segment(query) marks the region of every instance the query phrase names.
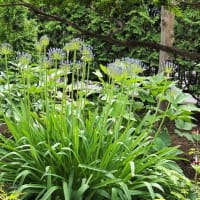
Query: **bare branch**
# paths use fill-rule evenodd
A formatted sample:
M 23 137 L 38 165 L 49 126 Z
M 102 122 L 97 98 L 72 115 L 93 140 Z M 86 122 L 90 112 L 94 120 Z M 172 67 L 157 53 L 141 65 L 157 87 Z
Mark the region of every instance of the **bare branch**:
M 60 16 L 46 13 L 29 3 L 21 1 L 21 3 L 16 3 L 4 4 L 0 5 L 0 7 L 5 6 L 22 6 L 26 7 L 32 12 L 39 16 L 42 16 L 49 20 L 58 21 L 64 24 L 72 27 L 76 30 L 80 32 L 82 34 L 86 36 L 94 37 L 114 45 L 126 47 L 131 49 L 143 47 L 143 48 L 147 48 L 156 50 L 160 51 L 161 50 L 172 54 L 181 56 L 189 59 L 196 60 L 200 61 L 200 53 L 186 51 L 184 50 L 159 44 L 160 43 L 155 42 L 143 41 L 134 40 L 128 41 L 122 41 L 114 38 L 109 35 L 105 35 L 94 32 L 84 29 L 75 23 Z

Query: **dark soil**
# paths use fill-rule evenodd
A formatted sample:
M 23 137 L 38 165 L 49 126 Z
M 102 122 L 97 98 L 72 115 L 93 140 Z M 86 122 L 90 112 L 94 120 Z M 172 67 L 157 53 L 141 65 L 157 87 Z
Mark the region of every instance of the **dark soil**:
M 184 153 L 179 156 L 187 160 L 181 160 L 177 161 L 177 162 L 183 171 L 184 175 L 191 179 L 194 179 L 195 175 L 195 171 L 192 167 L 191 164 L 194 160 L 193 156 L 189 154 L 191 148 L 195 148 L 195 144 L 192 142 L 188 141 L 185 137 L 181 137 L 174 133 L 174 125 L 171 124 L 170 126 L 168 123 L 168 131 L 169 131 L 172 143 L 172 146 L 179 146 L 179 149 Z M 200 113 L 196 113 L 194 116 L 195 120 L 196 118 L 195 124 L 197 124 L 197 127 L 194 128 L 194 130 L 199 130 L 200 132 Z M 192 130 L 191 133 L 192 135 Z
M 188 141 L 185 137 L 181 137 L 175 134 L 171 134 L 172 145 L 175 146 L 179 146 L 179 149 L 184 153 L 179 156 L 187 160 L 181 160 L 177 161 L 178 165 L 180 166 L 183 171 L 184 175 L 191 179 L 194 179 L 195 173 L 194 169 L 192 168 L 191 164 L 193 160 L 193 159 L 192 155 L 189 155 L 189 153 L 190 149 L 194 147 L 194 145 L 193 143 Z

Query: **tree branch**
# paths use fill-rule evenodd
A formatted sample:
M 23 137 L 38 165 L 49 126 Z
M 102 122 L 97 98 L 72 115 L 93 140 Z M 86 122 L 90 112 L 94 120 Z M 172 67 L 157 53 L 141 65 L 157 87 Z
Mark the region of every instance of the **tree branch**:
M 196 2 L 187 2 L 187 0 L 185 1 L 186 0 L 182 0 L 178 1 L 178 3 L 184 6 L 187 6 L 198 9 L 199 7 L 200 9 L 200 1 Z
M 21 3 L 16 3 L 4 4 L 0 5 L 0 7 L 5 6 L 3 7 L 10 6 L 23 6 L 27 8 L 32 12 L 39 16 L 42 16 L 49 20 L 58 21 L 64 24 L 72 27 L 78 31 L 82 34 L 86 36 L 94 37 L 114 45 L 126 47 L 131 49 L 143 47 L 143 48 L 147 48 L 157 50 L 161 50 L 172 54 L 181 56 L 189 59 L 196 60 L 200 61 L 200 53 L 186 51 L 184 50 L 159 44 L 160 43 L 145 41 L 132 40 L 128 41 L 122 41 L 114 38 L 109 35 L 105 35 L 94 32 L 84 29 L 78 25 L 71 21 L 64 18 L 60 16 L 46 13 L 29 3 L 21 1 Z

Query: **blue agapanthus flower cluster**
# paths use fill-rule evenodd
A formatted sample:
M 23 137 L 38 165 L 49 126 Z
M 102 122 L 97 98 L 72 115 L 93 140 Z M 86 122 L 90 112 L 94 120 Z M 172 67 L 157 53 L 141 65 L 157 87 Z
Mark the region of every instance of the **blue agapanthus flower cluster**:
M 46 36 L 42 36 L 39 41 L 35 44 L 36 49 L 42 54 L 43 53 L 45 58 L 40 59 L 40 64 L 46 68 L 48 68 L 56 63 L 56 65 L 60 65 L 58 66 L 63 68 L 67 66 L 68 69 L 73 67 L 77 69 L 79 68 L 86 63 L 90 62 L 93 60 L 94 56 L 92 47 L 89 45 L 84 44 L 83 40 L 79 38 L 72 39 L 71 41 L 65 44 L 63 48 L 49 48 L 46 54 L 46 51 L 42 52 L 49 44 L 49 38 Z M 75 63 L 75 64 L 70 62 L 70 59 L 75 55 L 76 59 L 80 59 L 80 62 Z M 73 54 L 73 52 L 78 52 L 75 54 Z
M 17 56 L 16 59 L 18 62 L 19 63 L 22 65 L 27 65 L 31 62 L 32 56 L 31 54 L 24 52 L 17 52 Z
M 63 48 L 63 50 L 69 54 L 69 52 L 74 51 L 79 51 L 81 55 L 81 60 L 87 62 L 89 62 L 93 60 L 94 56 L 92 47 L 89 45 L 84 44 L 84 43 L 80 38 L 76 38 L 70 41 L 70 42 L 65 44 Z
M 73 39 L 68 43 L 65 44 L 63 48 L 64 51 L 68 52 L 72 51 L 76 51 L 81 50 L 83 43 L 83 41 L 79 38 L 75 38 Z
M 49 52 L 47 53 L 49 58 L 54 61 L 60 61 L 64 59 L 65 54 L 63 50 L 59 48 L 51 48 L 47 51 Z
M 142 61 L 132 58 L 127 57 L 120 59 L 116 59 L 113 63 L 109 63 L 107 68 L 110 75 L 125 75 L 130 77 L 131 76 L 141 73 L 143 70 L 143 65 Z

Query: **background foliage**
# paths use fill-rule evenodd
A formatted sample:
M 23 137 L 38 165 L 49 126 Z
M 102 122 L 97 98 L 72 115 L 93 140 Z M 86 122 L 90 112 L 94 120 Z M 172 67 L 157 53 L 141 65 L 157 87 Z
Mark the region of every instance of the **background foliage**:
M 125 1 L 119 0 L 115 1 L 111 0 L 101 1 L 80 1 L 76 0 L 66 1 L 31 1 L 35 6 L 40 8 L 47 13 L 56 14 L 74 22 L 87 30 L 110 35 L 118 39 L 125 40 L 130 40 L 132 39 L 144 41 L 155 41 L 159 43 L 160 33 L 160 6 L 163 1 L 155 1 L 145 0 L 139 2 L 137 1 Z M 86 37 L 70 27 L 63 26 L 61 23 L 53 21 L 46 21 L 44 17 L 39 19 L 22 7 L 10 8 L 6 7 L 2 8 L 2 24 L 9 24 L 3 28 L 2 29 L 2 40 L 6 40 L 4 28 L 6 28 L 10 35 L 20 33 L 22 39 L 26 39 L 20 44 L 25 45 L 26 41 L 35 40 L 36 32 L 40 36 L 46 34 L 52 38 L 52 45 L 60 44 L 76 37 Z M 186 49 L 197 51 L 199 51 L 199 43 L 198 39 L 199 27 L 199 14 L 198 9 L 192 9 L 181 4 L 174 12 L 176 12 L 175 41 L 175 46 Z M 94 38 L 85 38 L 95 49 L 96 59 L 97 63 L 106 63 L 110 62 L 117 57 L 119 58 L 128 56 L 137 58 L 143 60 L 150 66 L 158 67 L 158 52 L 141 48 L 132 50 L 122 47 L 112 45 Z M 192 64 L 181 58 L 178 63 L 191 66 Z M 184 31 L 185 26 L 190 27 L 188 31 Z M 19 28 L 15 28 L 16 25 L 20 26 Z M 29 21 L 29 27 L 26 26 Z M 37 21 L 37 25 L 35 24 L 35 20 Z
M 6 42 L 11 44 L 15 50 L 20 51 L 18 50 L 25 51 L 23 50 L 29 51 L 33 50 L 33 45 L 35 40 L 36 41 L 38 36 L 39 30 L 37 19 L 33 17 L 33 16 L 27 9 L 20 6 L 15 6 L 17 7 L 0 7 L 0 22 L 1 26 L 0 31 L 0 40 L 1 44 Z

